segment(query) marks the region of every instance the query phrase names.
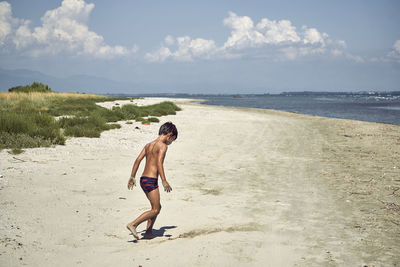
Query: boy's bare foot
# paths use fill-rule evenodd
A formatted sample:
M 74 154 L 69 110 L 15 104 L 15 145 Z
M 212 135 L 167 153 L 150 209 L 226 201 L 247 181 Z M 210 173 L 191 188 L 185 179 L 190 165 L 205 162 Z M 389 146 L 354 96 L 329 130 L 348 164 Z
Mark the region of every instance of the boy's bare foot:
M 146 232 L 143 237 L 145 239 L 152 239 L 156 237 L 151 233 L 153 232 Z
M 136 231 L 136 227 L 132 225 L 129 224 L 126 226 L 127 228 L 132 234 L 136 239 L 139 239 L 139 237 Z

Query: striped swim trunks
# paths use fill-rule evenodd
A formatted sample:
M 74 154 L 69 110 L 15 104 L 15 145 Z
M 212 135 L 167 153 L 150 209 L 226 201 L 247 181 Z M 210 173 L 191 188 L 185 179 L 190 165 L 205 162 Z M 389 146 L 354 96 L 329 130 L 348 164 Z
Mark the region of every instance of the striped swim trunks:
M 144 176 L 143 175 L 140 179 L 140 185 L 144 192 L 148 193 L 152 191 L 153 190 L 158 188 L 158 180 L 159 179 L 150 177 Z

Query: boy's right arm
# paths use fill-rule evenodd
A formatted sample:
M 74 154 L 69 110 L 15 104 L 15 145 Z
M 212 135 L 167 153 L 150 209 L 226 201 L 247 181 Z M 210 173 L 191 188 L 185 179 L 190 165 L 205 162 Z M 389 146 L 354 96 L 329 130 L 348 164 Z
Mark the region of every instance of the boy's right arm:
M 172 191 L 172 189 L 168 182 L 167 182 L 164 171 L 163 164 L 167 149 L 167 148 L 166 144 L 165 146 L 161 146 L 158 157 L 157 162 L 157 167 L 158 173 L 159 173 L 162 180 L 162 183 L 165 191 L 168 192 Z
M 135 176 L 139 166 L 141 162 L 145 155 L 145 147 L 144 147 L 139 155 L 135 161 L 135 162 L 133 166 L 130 178 L 128 182 L 128 189 L 133 189 L 133 185 L 134 187 L 136 184 Z

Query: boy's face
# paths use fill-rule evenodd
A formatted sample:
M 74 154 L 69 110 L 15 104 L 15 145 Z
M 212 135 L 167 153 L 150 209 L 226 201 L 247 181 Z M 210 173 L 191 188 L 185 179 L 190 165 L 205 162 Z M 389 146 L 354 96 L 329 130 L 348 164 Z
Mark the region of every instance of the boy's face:
M 170 145 L 172 142 L 176 140 L 176 136 L 173 136 L 172 133 L 168 133 L 167 136 L 167 145 Z

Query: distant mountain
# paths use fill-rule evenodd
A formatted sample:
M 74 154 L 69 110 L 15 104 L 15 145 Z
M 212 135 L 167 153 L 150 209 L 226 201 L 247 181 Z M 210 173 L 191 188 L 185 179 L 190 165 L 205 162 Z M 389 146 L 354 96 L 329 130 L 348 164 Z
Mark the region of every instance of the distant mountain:
M 35 81 L 36 81 L 48 84 L 48 83 L 56 78 L 52 77 L 36 71 L 26 70 L 25 69 L 11 70 L 0 69 L 0 91 L 8 91 L 9 88 L 22 85 L 26 85 L 30 84 Z
M 47 84 L 53 91 L 60 92 L 74 92 L 97 93 L 102 94 L 114 92 L 129 93 L 146 93 L 143 89 L 139 90 L 140 87 L 143 88 L 143 86 L 127 83 L 115 81 L 106 78 L 87 75 L 76 75 L 63 78 L 47 75 L 40 72 L 24 69 L 8 70 L 0 68 L 0 91 L 8 91 L 9 88 L 21 85 L 28 85 L 35 81 Z

